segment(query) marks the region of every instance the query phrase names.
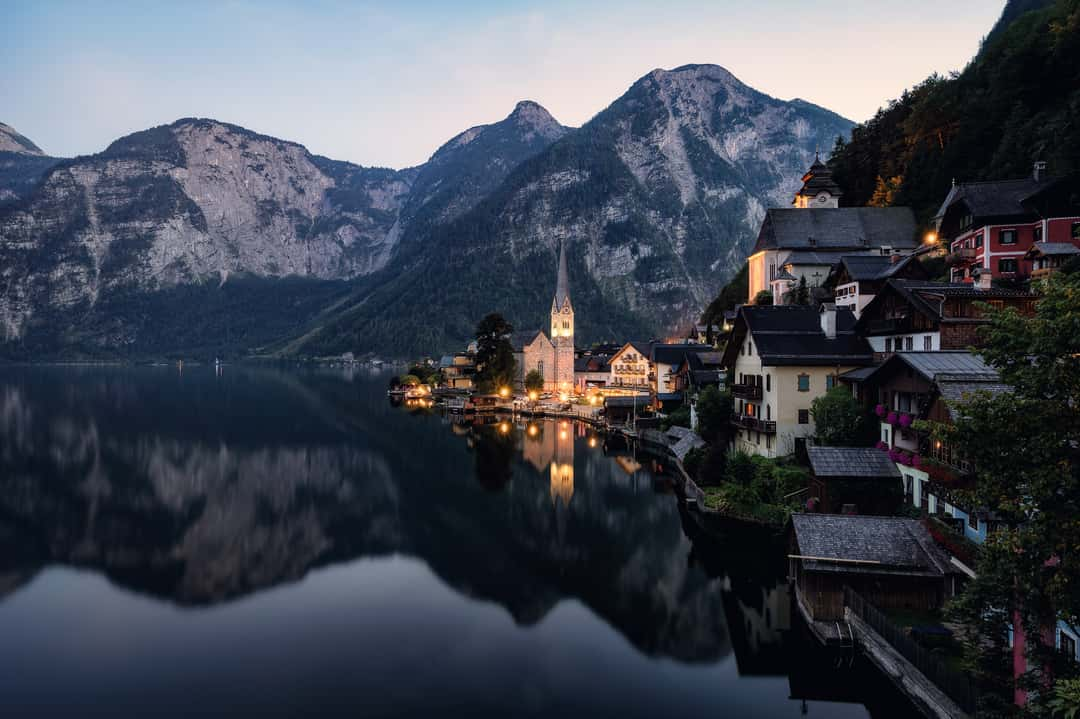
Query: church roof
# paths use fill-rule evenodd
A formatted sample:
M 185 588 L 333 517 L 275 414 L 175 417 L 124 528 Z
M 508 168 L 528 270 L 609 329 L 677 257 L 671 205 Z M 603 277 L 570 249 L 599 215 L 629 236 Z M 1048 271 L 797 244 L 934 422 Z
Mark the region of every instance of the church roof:
M 548 340 L 546 334 L 540 330 L 526 330 L 522 331 L 515 331 L 511 334 L 510 339 L 512 349 L 517 352 L 523 351 L 525 347 L 532 344 L 535 339 L 539 336 L 543 336 L 544 340 Z
M 569 287 L 567 263 L 565 251 L 565 242 L 561 242 L 560 245 L 558 270 L 556 290 L 553 302 L 553 308 L 561 309 L 570 302 L 569 293 Z
M 863 251 L 884 246 L 896 249 L 916 248 L 920 242 L 916 236 L 917 225 L 913 211 L 906 207 L 855 207 L 851 208 L 768 209 L 752 253 L 773 249 L 783 249 L 817 251 Z

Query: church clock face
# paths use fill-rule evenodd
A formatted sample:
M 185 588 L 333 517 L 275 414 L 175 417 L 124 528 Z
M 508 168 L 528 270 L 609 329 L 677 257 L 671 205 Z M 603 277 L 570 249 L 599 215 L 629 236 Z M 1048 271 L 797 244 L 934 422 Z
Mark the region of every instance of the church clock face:
M 827 199 L 826 195 L 822 194 L 818 196 L 818 201 L 822 203 L 824 203 Z

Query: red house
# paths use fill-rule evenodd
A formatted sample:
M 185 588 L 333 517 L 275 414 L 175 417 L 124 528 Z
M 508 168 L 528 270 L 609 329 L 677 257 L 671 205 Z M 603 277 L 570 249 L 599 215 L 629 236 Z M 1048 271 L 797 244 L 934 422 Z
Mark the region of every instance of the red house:
M 955 183 L 934 219 L 942 244 L 950 249 L 951 279 L 955 282 L 971 282 L 981 276 L 985 282 L 991 278 L 1028 278 L 1032 268 L 1031 259 L 1025 256 L 1035 243 L 1068 243 L 1080 248 L 1080 175 L 1046 177 L 1045 163 L 1038 162 L 1031 176 L 1023 179 L 981 182 Z

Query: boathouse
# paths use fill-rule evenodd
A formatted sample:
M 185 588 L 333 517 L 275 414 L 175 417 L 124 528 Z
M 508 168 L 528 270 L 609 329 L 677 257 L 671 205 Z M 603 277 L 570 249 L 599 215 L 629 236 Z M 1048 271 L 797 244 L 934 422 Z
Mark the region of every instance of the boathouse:
M 934 541 L 920 520 L 895 517 L 857 516 L 820 514 L 793 514 L 789 524 L 789 575 L 794 581 L 797 599 L 804 614 L 814 622 L 833 622 L 842 620 L 844 615 L 844 587 L 850 587 L 872 604 L 882 609 L 932 610 L 940 608 L 955 591 L 957 571 Z
M 811 470 L 810 497 L 818 511 L 825 513 L 894 515 L 903 503 L 901 474 L 894 461 L 884 452 L 876 448 L 807 446 L 807 455 Z

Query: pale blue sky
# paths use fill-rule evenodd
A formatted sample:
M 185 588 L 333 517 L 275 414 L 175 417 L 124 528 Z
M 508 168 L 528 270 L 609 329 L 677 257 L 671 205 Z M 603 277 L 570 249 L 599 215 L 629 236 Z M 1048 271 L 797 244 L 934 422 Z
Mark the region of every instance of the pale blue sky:
M 151 2 L 9 0 L 0 14 L 0 120 L 14 126 L 52 155 L 95 153 L 123 134 L 187 116 L 212 117 L 304 144 L 314 152 L 363 164 L 402 167 L 424 161 L 442 142 L 469 126 L 502 119 L 521 98 L 538 101 L 564 124 L 581 125 L 648 71 L 691 63 L 718 63 L 755 88 L 780 98 L 802 97 L 861 122 L 882 104 L 931 73 L 962 69 L 999 15 L 1005 0 L 864 0 L 648 1 L 530 2 L 521 1 L 279 2 L 250 0 Z

